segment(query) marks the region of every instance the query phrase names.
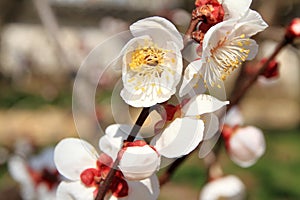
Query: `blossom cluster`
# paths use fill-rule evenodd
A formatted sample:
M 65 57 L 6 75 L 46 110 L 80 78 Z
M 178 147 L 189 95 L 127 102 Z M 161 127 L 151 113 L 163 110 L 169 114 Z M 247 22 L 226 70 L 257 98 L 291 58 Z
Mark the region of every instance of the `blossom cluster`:
M 183 37 L 172 23 L 164 18 L 155 16 L 139 20 L 130 26 L 132 37 L 125 45 L 117 57 L 122 61 L 115 65 L 115 70 L 121 70 L 123 87 L 119 95 L 127 104 L 133 107 L 153 108 L 161 115 L 161 120 L 157 121 L 151 138 L 144 138 L 142 133 L 138 131 L 132 137 L 132 130 L 136 130 L 136 125 L 122 124 L 113 124 L 107 127 L 104 135 L 99 140 L 100 155 L 94 147 L 84 140 L 73 138 L 66 138 L 59 142 L 55 148 L 54 159 L 57 169 L 67 180 L 61 182 L 57 190 L 57 199 L 80 199 L 91 200 L 95 198 L 108 179 L 112 182 L 108 184 L 105 199 L 157 199 L 159 192 L 159 182 L 155 173 L 162 167 L 162 158 L 177 158 L 187 155 L 221 132 L 231 159 L 238 164 L 244 167 L 252 165 L 265 152 L 265 144 L 261 131 L 254 127 L 244 127 L 240 119 L 236 120 L 236 114 L 226 119 L 223 131 L 221 131 L 223 125 L 222 120 L 225 110 L 225 106 L 230 102 L 226 100 L 221 100 L 204 92 L 208 88 L 215 87 L 220 88 L 224 80 L 245 61 L 253 59 L 258 52 L 258 44 L 250 37 L 263 30 L 268 26 L 258 13 L 250 9 L 251 0 L 238 1 L 234 0 L 196 0 L 196 8 L 192 14 L 192 22 L 197 22 L 191 33 Z M 211 193 L 209 188 L 232 182 L 238 188 L 244 189 L 243 184 L 235 177 L 229 176 L 214 180 L 202 190 L 201 199 L 216 199 L 220 197 L 203 197 Z M 182 50 L 189 45 L 193 48 L 193 61 L 184 69 Z M 173 95 L 180 95 L 179 105 L 174 105 L 168 102 Z M 195 88 L 204 86 L 201 92 Z M 113 171 L 113 178 L 108 178 Z M 220 189 L 220 195 L 224 195 Z M 223 188 L 225 194 L 227 189 Z

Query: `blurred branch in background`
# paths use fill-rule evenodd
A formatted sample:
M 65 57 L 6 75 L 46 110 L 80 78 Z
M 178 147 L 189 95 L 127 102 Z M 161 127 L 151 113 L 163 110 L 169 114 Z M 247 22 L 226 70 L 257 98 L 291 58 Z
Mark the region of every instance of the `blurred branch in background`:
M 49 1 L 45 0 L 33 0 L 33 2 L 35 6 L 42 23 L 55 46 L 57 51 L 55 51 L 57 56 L 59 59 L 63 67 L 72 68 L 70 69 L 74 68 L 72 66 L 76 63 L 72 63 L 70 59 L 69 60 L 68 55 L 61 42 L 60 34 L 60 30 L 57 19 L 56 18 L 50 6 Z

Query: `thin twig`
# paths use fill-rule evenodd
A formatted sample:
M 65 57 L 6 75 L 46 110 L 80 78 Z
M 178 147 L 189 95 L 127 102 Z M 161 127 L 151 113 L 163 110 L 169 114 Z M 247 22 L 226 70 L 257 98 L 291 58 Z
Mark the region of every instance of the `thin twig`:
M 66 67 L 70 69 L 73 69 L 73 64 L 68 58 L 67 52 L 65 50 L 60 39 L 60 29 L 56 18 L 50 5 L 49 6 L 49 1 L 45 0 L 33 0 L 34 6 L 35 6 L 38 13 L 38 15 L 46 31 L 50 37 L 57 50 L 56 53 L 63 67 Z
M 97 196 L 96 196 L 95 200 L 103 200 L 112 182 L 116 172 L 118 170 L 118 166 L 120 162 L 120 157 L 119 159 L 118 155 L 113 165 L 106 178 L 102 184 L 99 184 Z M 150 107 L 145 107 L 147 108 L 143 108 L 138 118 L 129 135 L 126 140 L 128 142 L 133 142 L 137 135 L 140 129 L 144 123 L 150 113 Z
M 238 90 L 233 90 L 234 92 L 230 99 L 230 104 L 227 108 L 227 111 L 231 109 L 233 106 L 238 104 L 239 102 L 244 96 L 248 90 L 255 82 L 260 75 L 265 71 L 269 64 L 278 54 L 282 49 L 283 47 L 292 42 L 287 38 L 285 37 L 282 42 L 278 44 L 278 45 L 273 53 L 257 72 L 257 73 L 246 80 L 242 87 L 237 87 L 240 89 Z M 191 154 L 188 154 L 178 159 L 170 165 L 168 169 L 165 172 L 165 173 L 160 176 L 160 182 L 161 186 L 168 182 L 176 170 Z M 219 153 L 221 148 L 221 144 L 222 144 L 219 140 L 218 142 L 213 150 L 216 157 Z M 245 70 L 242 70 L 240 75 L 244 77 Z
M 290 41 L 285 37 L 277 46 L 275 50 L 265 63 L 262 65 L 255 75 L 253 75 L 249 77 L 245 80 L 241 87 L 239 85 L 239 89 L 237 90 L 232 90 L 234 91 L 232 96 L 230 100 L 230 104 L 227 108 L 227 110 L 231 109 L 233 106 L 237 105 L 244 96 L 250 87 L 255 83 L 257 79 L 267 68 L 269 64 L 278 54 L 286 45 L 290 43 Z M 246 72 L 244 71 L 246 70 L 242 70 L 240 76 L 244 76 Z

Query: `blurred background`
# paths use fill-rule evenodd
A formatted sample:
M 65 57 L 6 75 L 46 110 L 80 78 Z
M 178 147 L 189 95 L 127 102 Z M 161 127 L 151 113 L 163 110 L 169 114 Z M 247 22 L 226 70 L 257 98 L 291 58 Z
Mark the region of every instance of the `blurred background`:
M 60 139 L 71 136 L 78 137 L 72 114 L 72 87 L 79 67 L 91 50 L 111 36 L 127 30 L 129 25 L 136 20 L 146 17 L 156 15 L 162 16 L 170 20 L 184 33 L 190 21 L 190 13 L 194 6 L 193 0 L 35 0 L 0 0 L 0 199 L 9 200 L 22 199 L 20 195 L 20 185 L 9 175 L 7 162 L 12 155 L 25 152 L 29 145 L 34 153 L 46 147 L 55 145 Z M 247 124 L 255 125 L 265 130 L 267 145 L 267 152 L 257 164 L 248 169 L 243 169 L 236 166 L 230 161 L 224 150 L 221 156 L 222 164 L 225 173 L 238 175 L 248 188 L 248 199 L 300 199 L 300 87 L 300 42 L 296 40 L 294 45 L 287 46 L 279 55 L 277 59 L 280 64 L 280 77 L 276 80 L 267 83 L 263 80 L 259 80 L 255 86 L 250 89 L 240 106 Z M 255 38 L 260 45 L 260 51 L 257 57 L 258 60 L 270 54 L 276 45 L 282 38 L 285 32 L 285 27 L 294 17 L 300 17 L 300 0 L 253 0 L 251 8 L 257 10 L 263 17 L 270 27 Z M 160 200 L 198 199 L 199 191 L 205 180 L 205 170 L 202 162 L 195 154 L 176 173 L 171 182 L 162 188 Z M 114 122 L 110 105 L 113 85 L 119 77 L 114 74 L 107 73 L 100 80 L 96 98 L 96 107 L 99 123 L 104 127 Z M 86 128 L 87 134 L 95 132 L 95 122 L 83 117 L 80 121 L 82 127 Z M 100 69 L 107 67 L 101 63 L 103 58 L 99 57 L 89 63 Z M 226 89 L 229 95 L 235 79 L 237 72 L 228 80 Z M 115 41 L 111 48 L 122 45 Z M 114 52 L 108 48 L 106 52 Z

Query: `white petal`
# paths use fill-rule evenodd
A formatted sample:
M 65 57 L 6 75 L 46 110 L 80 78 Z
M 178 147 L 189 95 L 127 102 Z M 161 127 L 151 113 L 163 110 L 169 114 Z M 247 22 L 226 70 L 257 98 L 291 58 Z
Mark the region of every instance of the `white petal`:
M 35 184 L 32 179 L 27 169 L 27 164 L 25 160 L 19 156 L 12 156 L 8 161 L 8 170 L 13 179 L 19 182 L 21 186 L 21 193 L 22 199 L 27 200 L 31 200 L 36 198 Z
M 140 73 L 132 70 L 128 67 L 128 63 L 131 58 L 129 53 L 124 55 L 123 63 L 123 67 L 122 78 L 124 87 L 121 92 L 121 96 L 126 103 L 134 107 L 149 107 L 154 105 L 160 103 L 167 101 L 176 91 L 176 87 L 181 78 L 182 71 L 182 67 L 183 69 L 180 49 L 172 42 L 166 42 L 165 49 L 166 47 L 163 63 L 155 67 L 161 67 L 162 71 L 158 77 L 156 73 L 149 73 L 146 69 L 150 67 L 152 70 L 153 66 L 141 66 Z
M 202 120 L 199 120 L 187 118 L 177 118 L 159 135 L 155 136 L 151 141 L 151 145 L 155 147 L 160 154 L 166 157 L 171 158 L 179 157 L 185 155 L 189 153 L 196 148 L 202 139 L 203 138 L 204 124 Z
M 94 198 L 93 193 L 96 188 L 94 187 L 86 187 L 79 181 L 71 182 L 67 182 L 63 181 L 58 185 L 56 196 L 57 200 L 93 200 Z
M 203 140 L 207 140 L 211 138 L 218 132 L 219 128 L 219 120 L 217 116 L 215 114 L 211 113 L 212 114 L 206 114 L 202 116 L 201 117 L 201 118 L 204 122 L 204 128 L 205 126 Z
M 18 156 L 12 156 L 8 161 L 8 170 L 11 176 L 17 181 L 23 184 L 33 184 L 31 178 L 31 177 L 27 169 L 27 166 L 26 161 L 22 158 Z
M 60 141 L 55 148 L 54 157 L 54 161 L 56 165 L 57 169 L 62 175 L 71 180 L 79 180 L 81 172 L 88 168 L 96 168 L 96 161 L 98 156 L 96 151 L 92 145 L 85 141 L 80 139 L 74 138 L 67 138 Z
M 244 47 L 246 50 L 250 50 L 250 51 L 247 58 L 246 59 L 246 60 L 250 60 L 254 59 L 258 52 L 258 45 L 255 40 L 249 39 L 249 45 L 245 45 Z
M 164 18 L 155 16 L 151 17 L 140 20 L 136 22 L 130 26 L 130 30 L 135 37 L 141 36 L 146 34 L 150 36 L 157 44 L 163 44 L 167 41 L 174 41 L 179 49 L 183 49 L 183 40 L 181 35 L 173 24 L 169 21 Z
M 237 35 L 245 34 L 246 36 L 250 37 L 262 31 L 268 27 L 267 23 L 263 20 L 261 16 L 258 12 L 251 10 L 249 10 L 238 22 L 235 26 L 234 31 L 236 34 Z
M 229 140 L 229 155 L 232 160 L 237 164 L 240 166 L 244 167 L 248 167 L 252 165 L 264 154 L 266 147 L 264 136 L 261 130 L 257 128 L 252 126 L 249 126 L 244 128 L 240 128 L 233 134 Z
M 188 103 L 184 105 L 182 110 L 185 116 L 194 116 L 201 115 L 201 114 L 213 112 L 219 109 L 228 104 L 229 104 L 229 101 L 221 101 L 212 96 L 204 94 L 201 94 L 191 99 Z
M 190 42 L 186 45 L 182 51 L 182 55 L 184 59 L 185 60 L 189 63 L 190 63 L 198 59 L 199 59 L 199 55 L 197 50 L 199 49 L 199 43 L 194 41 Z
M 217 179 L 210 182 L 205 185 L 201 191 L 199 200 L 217 200 L 222 198 L 234 200 L 240 200 L 245 199 L 245 187 L 244 185 L 238 177 L 232 175 L 228 175 L 228 176 Z
M 242 16 L 242 15 L 246 13 L 246 12 L 249 8 L 252 1 L 253 0 L 243 0 L 239 1 L 233 0 L 224 0 L 222 4 L 223 7 L 225 12 L 224 20 L 230 19 L 233 18 L 238 18 Z
M 54 188 L 51 190 L 49 190 L 49 188 L 47 184 L 46 183 L 42 183 L 37 186 L 39 187 L 37 187 L 35 192 L 37 196 L 37 199 L 50 200 L 56 200 L 56 188 Z
M 198 74 L 200 69 L 203 64 L 202 60 L 200 59 L 190 63 L 185 70 L 182 84 L 180 88 L 179 94 L 180 98 L 189 93 L 199 94 L 205 92 L 205 90 L 206 90 L 202 81 L 199 75 Z
M 233 107 L 229 110 L 230 111 L 226 113 L 225 124 L 230 125 L 228 126 L 243 125 L 244 123 L 244 119 L 240 110 L 238 107 L 239 106 L 235 106 Z
M 100 138 L 99 142 L 99 146 L 102 151 L 108 155 L 114 160 L 116 159 L 118 153 L 122 146 L 123 142 L 128 136 L 132 127 L 133 126 L 126 125 L 114 124 L 109 126 L 108 126 L 105 131 L 106 134 L 102 137 Z
M 219 138 L 220 134 L 220 131 L 219 131 L 215 133 L 210 139 L 204 140 L 200 143 L 199 148 L 198 157 L 201 159 L 207 156 L 211 151 L 217 142 Z
M 129 190 L 128 193 L 128 199 L 126 200 L 155 200 L 158 198 L 160 190 L 159 187 L 159 182 L 157 176 L 154 174 L 149 178 L 139 181 L 128 181 Z
M 150 146 L 146 145 L 141 147 L 137 146 L 133 147 L 128 147 L 124 153 L 121 159 L 119 166 L 120 169 L 127 180 L 141 180 L 149 177 L 155 172 L 158 170 L 160 162 L 160 157 Z

